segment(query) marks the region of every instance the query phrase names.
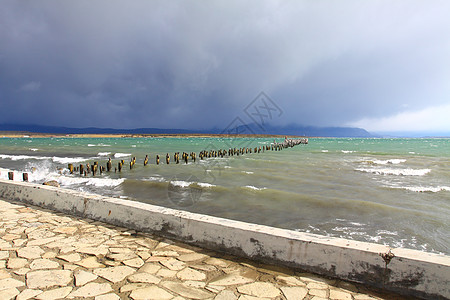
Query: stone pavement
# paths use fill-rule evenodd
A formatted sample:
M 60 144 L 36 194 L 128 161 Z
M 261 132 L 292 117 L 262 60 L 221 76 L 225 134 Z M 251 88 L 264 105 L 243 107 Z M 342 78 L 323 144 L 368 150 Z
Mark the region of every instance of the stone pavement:
M 371 290 L 361 286 L 280 267 L 265 265 L 235 257 L 225 255 L 154 236 L 86 219 L 82 219 L 51 211 L 18 203 L 0 200 L 0 299 L 43 299 L 47 300 L 64 298 L 105 300 L 110 299 L 286 299 L 356 299 L 360 300 L 373 299 L 403 299 L 399 296 Z

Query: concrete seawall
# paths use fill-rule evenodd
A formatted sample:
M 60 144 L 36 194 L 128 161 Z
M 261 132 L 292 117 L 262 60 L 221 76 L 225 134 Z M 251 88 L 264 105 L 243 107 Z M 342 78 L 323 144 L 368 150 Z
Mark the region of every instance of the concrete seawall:
M 397 248 L 391 249 L 386 246 L 298 232 L 197 214 L 136 202 L 78 192 L 64 189 L 27 183 L 0 180 L 0 198 L 15 200 L 63 212 L 138 230 L 157 234 L 207 248 L 271 263 L 300 268 L 318 274 L 356 282 L 404 294 L 430 299 L 450 299 L 450 257 L 413 250 Z

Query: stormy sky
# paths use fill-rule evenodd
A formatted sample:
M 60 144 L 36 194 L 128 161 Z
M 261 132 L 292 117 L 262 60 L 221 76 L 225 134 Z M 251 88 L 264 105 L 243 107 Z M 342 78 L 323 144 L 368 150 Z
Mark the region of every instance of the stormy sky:
M 224 128 L 237 117 L 251 123 L 244 110 L 262 91 L 281 111 L 270 121 L 277 125 L 295 124 L 322 126 L 358 126 L 374 132 L 407 131 L 450 132 L 450 1 L 390 1 L 320 1 L 109 1 L 5 1 L 0 5 L 0 123 L 35 124 L 77 127 L 102 127 L 125 128 L 149 127 L 198 129 L 215 127 Z

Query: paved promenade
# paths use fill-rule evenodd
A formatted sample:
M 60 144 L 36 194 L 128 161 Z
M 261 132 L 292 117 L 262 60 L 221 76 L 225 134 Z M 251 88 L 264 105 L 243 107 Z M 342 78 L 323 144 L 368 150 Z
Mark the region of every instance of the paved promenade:
M 365 287 L 274 266 L 263 265 L 236 257 L 228 256 L 150 235 L 86 219 L 82 219 L 36 207 L 0 200 L 0 299 L 43 299 L 47 300 L 64 298 L 75 299 L 226 299 L 310 299 L 314 300 L 329 299 L 405 299 L 399 296 L 369 290 Z

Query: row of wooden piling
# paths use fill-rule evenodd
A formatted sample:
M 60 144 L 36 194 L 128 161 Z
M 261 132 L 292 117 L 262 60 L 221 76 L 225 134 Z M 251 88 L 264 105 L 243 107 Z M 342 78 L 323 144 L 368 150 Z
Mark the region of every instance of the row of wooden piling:
M 308 143 L 308 139 L 299 139 L 291 140 L 286 139 L 283 143 L 274 143 L 270 145 L 266 145 L 252 148 L 250 147 L 234 148 L 214 150 L 204 150 L 200 151 L 198 157 L 202 160 L 206 158 L 222 158 L 227 156 L 229 157 L 242 155 L 250 153 L 259 153 L 267 151 L 280 151 L 286 148 L 294 147 L 294 146 Z M 78 168 L 72 164 L 68 164 L 68 167 L 70 174 L 79 173 L 82 177 L 92 173 L 94 177 L 98 172 L 100 175 L 104 172 L 112 172 L 112 161 L 110 157 L 106 164 L 106 168 L 99 165 L 96 160 L 91 166 L 88 162 L 86 165 L 80 164 Z M 189 153 L 185 152 L 182 153 L 180 159 L 180 151 L 173 154 L 173 162 L 179 164 L 181 159 L 187 165 L 190 159 L 195 163 L 197 159 L 197 154 L 194 152 Z M 117 167 L 114 167 L 114 173 L 121 172 L 124 168 L 125 162 L 122 158 L 117 164 Z M 133 157 L 129 163 L 130 171 L 136 164 L 136 157 Z M 165 163 L 170 165 L 171 155 L 166 152 L 165 159 Z M 149 155 L 146 155 L 144 159 L 144 166 L 149 165 Z M 155 161 L 156 165 L 160 165 L 160 156 L 156 154 Z
M 308 139 L 287 139 L 287 137 L 283 143 L 274 143 L 269 146 L 266 145 L 261 147 L 248 148 L 248 147 L 213 150 L 201 150 L 198 157 L 202 160 L 206 158 L 229 157 L 243 155 L 249 153 L 258 153 L 271 150 L 272 151 L 280 151 L 283 149 L 302 144 L 308 144 Z M 96 160 L 91 166 L 88 162 L 86 165 L 80 164 L 78 168 L 72 164 L 68 164 L 68 168 L 71 175 L 78 171 L 80 175 L 86 176 L 92 173 L 94 177 L 98 172 L 101 176 L 105 172 L 112 172 L 112 161 L 110 157 L 105 167 L 99 165 Z M 189 158 L 195 163 L 198 155 L 194 152 L 189 153 L 183 152 L 181 156 L 181 160 L 188 164 Z M 118 162 L 117 167 L 114 168 L 114 172 L 121 172 L 125 165 L 125 161 L 123 159 Z M 176 164 L 180 164 L 180 153 L 176 152 L 173 157 Z M 136 165 L 136 157 L 133 157 L 129 163 L 130 171 Z M 8 175 L 8 180 L 14 180 L 14 172 L 10 171 Z M 165 157 L 166 164 L 170 164 L 170 159 L 171 157 L 168 152 Z M 23 181 L 28 182 L 28 173 L 23 173 L 22 176 Z M 147 166 L 149 162 L 149 157 L 147 154 L 144 159 L 144 166 Z M 160 156 L 156 155 L 155 162 L 158 166 L 160 163 Z

